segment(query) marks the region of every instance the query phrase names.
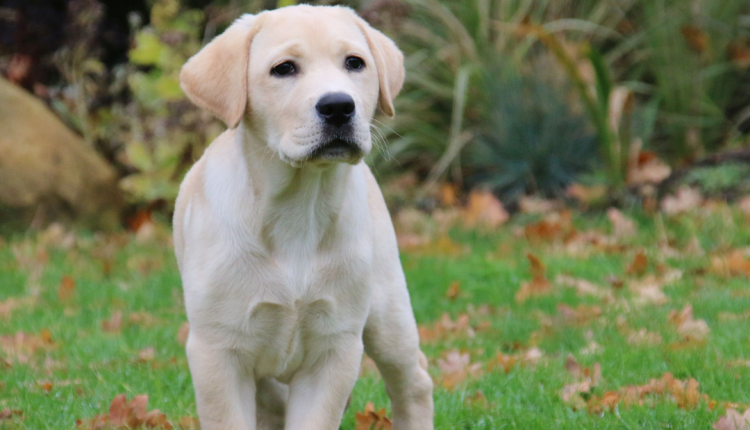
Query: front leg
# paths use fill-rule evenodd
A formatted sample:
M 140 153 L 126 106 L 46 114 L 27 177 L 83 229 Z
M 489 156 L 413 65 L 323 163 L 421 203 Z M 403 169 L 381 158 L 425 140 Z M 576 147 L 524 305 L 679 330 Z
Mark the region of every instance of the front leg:
M 363 349 L 361 336 L 347 335 L 342 338 L 335 340 L 333 345 L 325 352 L 317 356 L 314 362 L 300 370 L 294 377 L 290 384 L 290 395 L 287 411 L 285 430 L 338 430 L 347 402 L 356 382 L 362 357 Z
M 374 295 L 373 305 L 364 332 L 364 343 L 367 354 L 374 360 L 384 380 L 387 394 L 391 400 L 394 430 L 433 430 L 433 400 L 432 395 L 433 383 L 427 371 L 427 359 L 420 350 L 418 332 L 405 283 L 402 276 L 384 285 L 380 285 Z
M 256 388 L 254 378 L 244 372 L 236 354 L 202 341 L 191 329 L 186 347 L 189 366 L 191 373 L 196 397 L 197 409 L 202 430 L 256 430 Z

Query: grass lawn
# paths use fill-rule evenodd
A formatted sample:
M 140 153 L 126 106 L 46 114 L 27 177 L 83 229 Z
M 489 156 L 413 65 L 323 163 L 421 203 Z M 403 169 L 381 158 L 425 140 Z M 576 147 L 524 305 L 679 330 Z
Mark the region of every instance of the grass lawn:
M 423 345 L 435 382 L 435 423 L 437 429 L 709 429 L 722 414 L 727 403 L 737 403 L 741 413 L 750 402 L 750 291 L 747 270 L 750 222 L 741 212 L 720 205 L 671 218 L 634 213 L 638 234 L 622 234 L 616 239 L 606 215 L 573 215 L 575 230 L 555 222 L 539 223 L 540 217 L 522 215 L 491 234 L 456 229 L 429 245 L 403 250 L 402 256 L 416 317 L 423 331 Z M 183 346 L 177 336 L 185 320 L 180 281 L 165 228 L 158 228 L 154 236 L 138 242 L 132 234 L 70 236 L 52 231 L 32 236 L 6 238 L 0 248 L 0 410 L 20 410 L 22 414 L 0 421 L 0 429 L 75 429 L 76 421 L 105 413 L 116 394 L 149 394 L 149 409 L 161 409 L 173 423 L 195 414 L 195 402 Z M 341 428 L 355 429 L 355 414 L 371 401 L 378 410 L 389 405 L 378 374 L 365 366 Z M 669 373 L 686 384 L 682 394 L 669 384 L 665 393 L 626 398 L 627 386 L 642 386 Z M 528 252 L 547 266 L 533 283 Z M 532 289 L 526 300 L 516 295 L 524 282 Z M 670 314 L 681 312 L 688 303 L 694 308 L 693 317 Z M 695 399 L 693 377 L 701 396 Z M 457 362 L 458 353 L 470 362 Z M 584 370 L 576 377 L 576 363 Z

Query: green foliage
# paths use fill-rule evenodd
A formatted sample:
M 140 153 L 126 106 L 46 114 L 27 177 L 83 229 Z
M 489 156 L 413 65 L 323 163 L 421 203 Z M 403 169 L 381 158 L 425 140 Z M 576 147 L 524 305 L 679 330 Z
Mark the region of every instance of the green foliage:
M 105 136 L 118 144 L 118 160 L 128 167 L 129 174 L 122 179 L 120 186 L 129 193 L 134 202 L 173 201 L 177 194 L 179 182 L 187 169 L 201 153 L 206 144 L 221 131 L 222 126 L 207 113 L 200 110 L 189 102 L 179 86 L 179 71 L 190 56 L 199 50 L 201 45 L 203 15 L 201 11 L 183 9 L 177 0 L 159 0 L 152 8 L 151 25 L 136 30 L 133 47 L 129 53 L 130 64 L 124 66 L 118 71 L 123 80 L 122 84 L 132 95 L 126 103 L 117 103 L 112 106 L 112 116 L 101 116 L 105 130 L 115 132 Z
M 487 79 L 486 89 L 490 102 L 486 109 L 485 125 L 475 143 L 466 149 L 467 157 L 466 162 L 470 184 L 486 184 L 505 200 L 514 200 L 526 193 L 534 192 L 553 197 L 561 197 L 566 188 L 579 174 L 590 170 L 596 160 L 596 138 L 582 115 L 571 112 L 562 91 L 530 77 L 506 77 L 498 80 L 494 74 Z
M 750 193 L 750 165 L 739 163 L 728 163 L 715 166 L 706 166 L 697 168 L 690 170 L 684 178 L 682 182 L 686 184 L 700 187 L 705 193 L 715 195 L 723 193 L 731 193 L 735 195 L 742 195 L 746 193 Z

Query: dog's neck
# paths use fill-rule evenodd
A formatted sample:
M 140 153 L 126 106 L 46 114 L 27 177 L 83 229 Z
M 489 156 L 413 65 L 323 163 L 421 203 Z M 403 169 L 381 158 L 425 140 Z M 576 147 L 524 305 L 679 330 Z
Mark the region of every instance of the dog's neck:
M 327 232 L 336 222 L 346 199 L 349 180 L 353 166 L 342 163 L 333 164 L 326 167 L 312 166 L 293 167 L 268 147 L 266 142 L 245 125 L 241 125 L 242 143 L 249 184 L 254 194 L 253 212 L 256 216 L 256 232 L 270 250 L 277 252 L 284 252 L 280 245 L 300 247 L 293 252 L 305 252 L 305 246 L 318 246 Z

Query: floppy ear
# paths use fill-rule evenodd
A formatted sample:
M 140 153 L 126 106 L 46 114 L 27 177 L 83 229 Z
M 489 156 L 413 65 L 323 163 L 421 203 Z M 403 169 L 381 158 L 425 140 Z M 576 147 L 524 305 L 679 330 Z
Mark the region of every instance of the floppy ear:
M 379 107 L 384 114 L 390 117 L 395 116 L 395 110 L 392 102 L 401 90 L 403 86 L 405 78 L 404 59 L 403 54 L 392 40 L 379 31 L 373 28 L 365 21 L 357 16 L 357 23 L 367 39 L 368 44 L 375 61 L 379 79 L 380 90 L 379 97 Z
M 223 33 L 215 38 L 190 59 L 182 68 L 180 75 L 180 86 L 192 102 L 214 114 L 232 128 L 236 128 L 245 114 L 248 98 L 248 75 L 250 44 L 255 33 L 257 33 L 256 16 L 247 14 L 238 19 Z

